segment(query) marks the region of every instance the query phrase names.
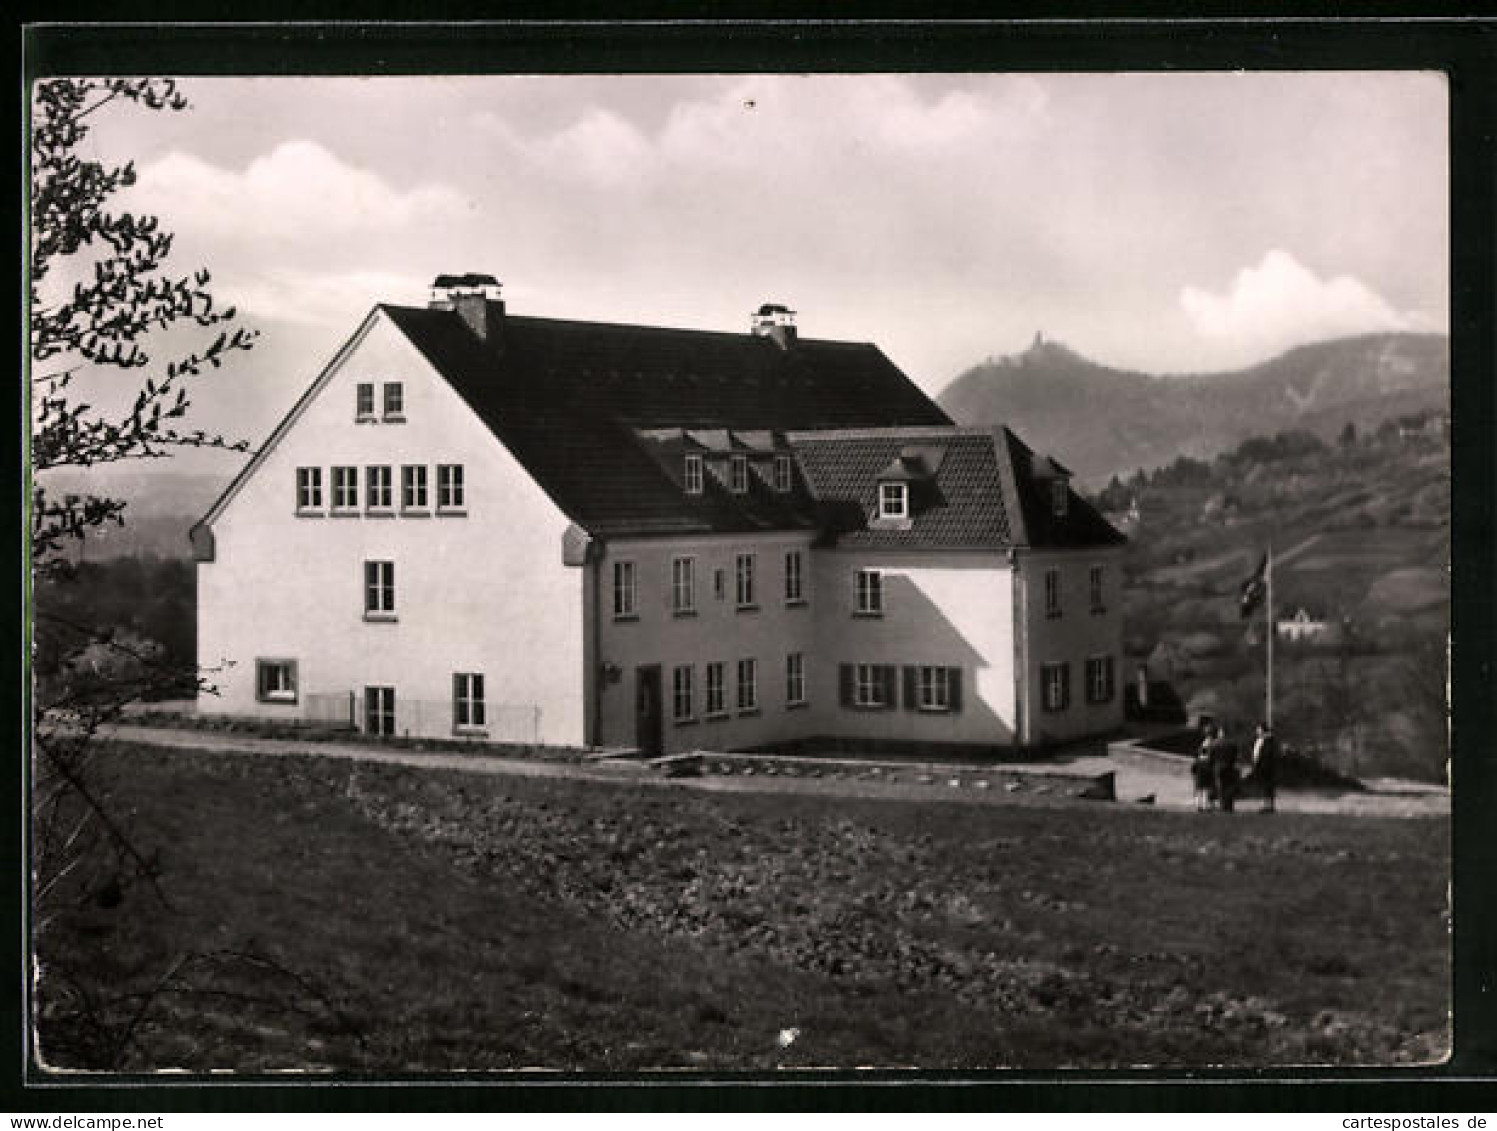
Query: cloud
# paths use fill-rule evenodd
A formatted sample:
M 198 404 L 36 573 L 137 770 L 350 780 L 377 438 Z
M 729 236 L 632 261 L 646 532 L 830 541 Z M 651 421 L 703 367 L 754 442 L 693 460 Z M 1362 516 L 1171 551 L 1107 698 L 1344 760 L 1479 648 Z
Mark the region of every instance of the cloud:
M 1324 280 L 1298 262 L 1289 252 L 1277 249 L 1267 252 L 1259 264 L 1240 270 L 1226 293 L 1215 293 L 1192 285 L 1180 291 L 1179 303 L 1194 330 L 1222 363 L 1255 360 L 1284 348 L 1304 342 L 1371 332 L 1426 329 L 1424 317 L 1397 310 L 1360 280 L 1345 274 Z
M 195 234 L 236 237 L 246 240 L 288 242 L 403 228 L 459 212 L 464 206 L 463 198 L 444 185 L 424 184 L 402 193 L 371 172 L 345 163 L 318 143 L 293 139 L 254 159 L 241 171 L 220 168 L 187 153 L 172 152 L 142 168 L 132 195 L 170 217 L 174 229 Z

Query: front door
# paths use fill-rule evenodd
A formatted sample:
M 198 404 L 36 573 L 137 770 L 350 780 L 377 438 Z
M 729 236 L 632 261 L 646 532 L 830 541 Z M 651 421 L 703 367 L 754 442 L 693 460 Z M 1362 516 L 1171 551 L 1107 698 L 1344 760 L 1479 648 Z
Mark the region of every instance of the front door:
M 659 755 L 662 751 L 662 703 L 661 670 L 659 665 L 636 667 L 636 744 L 641 753 L 647 756 Z

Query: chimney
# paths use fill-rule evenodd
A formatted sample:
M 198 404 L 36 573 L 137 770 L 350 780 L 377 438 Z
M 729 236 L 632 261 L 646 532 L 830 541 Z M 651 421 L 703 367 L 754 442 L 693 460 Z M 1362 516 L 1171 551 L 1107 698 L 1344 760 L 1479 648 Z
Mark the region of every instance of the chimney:
M 501 285 L 491 274 L 468 273 L 461 275 L 439 275 L 431 286 L 429 308 L 455 311 L 478 338 L 487 342 L 498 343 L 506 307 L 500 297 Z
M 754 336 L 771 338 L 782 350 L 789 350 L 797 340 L 797 331 L 795 323 L 796 312 L 780 304 L 764 303 L 751 317 L 751 331 Z

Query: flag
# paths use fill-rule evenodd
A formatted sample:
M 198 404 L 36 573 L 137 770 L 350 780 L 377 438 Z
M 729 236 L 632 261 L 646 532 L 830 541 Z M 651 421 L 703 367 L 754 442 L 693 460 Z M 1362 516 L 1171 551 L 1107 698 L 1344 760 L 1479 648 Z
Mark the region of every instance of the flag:
M 1243 620 L 1252 615 L 1263 601 L 1266 594 L 1266 574 L 1268 558 L 1266 552 L 1260 560 L 1258 567 L 1250 577 L 1240 584 L 1240 615 Z

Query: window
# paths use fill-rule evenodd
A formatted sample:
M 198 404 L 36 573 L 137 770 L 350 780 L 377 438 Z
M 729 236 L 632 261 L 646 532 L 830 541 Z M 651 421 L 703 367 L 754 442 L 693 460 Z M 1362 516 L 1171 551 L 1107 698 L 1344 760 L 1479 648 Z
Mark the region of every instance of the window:
M 403 385 L 398 382 L 385 382 L 383 386 L 383 420 L 393 422 L 400 422 L 404 420 L 403 401 Z
M 359 383 L 356 387 L 356 421 L 373 421 L 375 413 L 374 387 L 373 383 Z
M 692 665 L 678 665 L 673 670 L 673 719 L 677 722 L 690 721 L 694 716 L 693 669 Z
M 390 561 L 365 561 L 364 566 L 364 579 L 365 595 L 364 610 L 366 619 L 395 619 L 394 563 Z
M 951 707 L 950 680 L 950 669 L 934 666 L 920 666 L 917 670 L 917 702 L 919 710 L 930 711 L 949 711 Z
M 736 604 L 739 609 L 751 609 L 755 607 L 755 555 L 750 553 L 736 555 Z
M 800 653 L 788 653 L 786 659 L 786 706 L 800 706 L 806 704 L 806 689 L 804 655 Z
M 297 702 L 297 665 L 295 660 L 262 660 L 256 660 L 256 673 L 257 698 L 260 702 L 293 704 Z
M 392 469 L 388 466 L 368 466 L 366 470 L 366 505 L 368 510 L 388 510 L 393 506 Z
M 727 714 L 725 691 L 725 674 L 726 666 L 723 661 L 707 663 L 705 673 L 705 712 L 707 716 L 721 716 Z
M 1070 697 L 1070 682 L 1069 678 L 1070 666 L 1068 662 L 1042 664 L 1043 709 L 1048 712 L 1059 712 L 1068 709 Z
M 882 591 L 882 576 L 879 570 L 866 569 L 857 571 L 855 577 L 855 614 L 862 616 L 881 616 L 884 610 Z
M 1113 657 L 1109 656 L 1090 657 L 1086 662 L 1087 680 L 1087 699 L 1090 704 L 1103 704 L 1113 701 L 1115 693 Z
M 904 706 L 907 711 L 956 713 L 962 709 L 962 673 L 961 668 L 931 665 L 904 666 Z
M 386 686 L 365 686 L 365 733 L 377 736 L 391 736 L 395 734 L 395 688 Z
M 637 615 L 637 592 L 636 569 L 634 561 L 621 561 L 614 562 L 613 577 L 613 610 L 615 619 L 634 619 Z
M 879 518 L 902 519 L 908 517 L 908 498 L 907 483 L 882 483 L 879 487 Z
M 334 511 L 351 511 L 357 509 L 358 503 L 357 468 L 349 466 L 332 467 L 332 505 Z
M 323 507 L 322 490 L 322 469 L 317 467 L 301 467 L 296 470 L 297 494 L 297 511 L 318 511 Z
M 790 492 L 792 484 L 792 469 L 791 458 L 787 455 L 776 455 L 774 459 L 774 486 L 776 491 L 783 492 Z
M 757 661 L 753 659 L 740 659 L 737 665 L 737 706 L 740 713 L 746 713 L 756 710 L 758 705 L 757 694 Z
M 865 709 L 886 709 L 894 706 L 896 690 L 896 668 L 892 665 L 860 663 L 841 665 L 841 696 L 843 705 Z
M 1051 494 L 1052 508 L 1056 517 L 1065 517 L 1067 513 L 1069 492 L 1068 484 L 1064 478 L 1058 478 L 1051 481 Z
M 464 465 L 437 465 L 437 507 L 439 511 L 453 512 L 462 510 L 465 505 L 464 484 Z
M 684 481 L 685 491 L 689 494 L 701 494 L 703 490 L 703 471 L 702 456 L 694 454 L 689 454 L 684 457 Z
M 672 560 L 672 611 L 679 616 L 695 613 L 694 559 L 690 557 L 677 557 Z
M 802 550 L 790 550 L 785 553 L 784 562 L 784 596 L 786 603 L 799 603 L 804 601 L 804 559 Z
M 474 730 L 486 726 L 484 679 L 482 673 L 453 673 L 453 721 L 455 730 Z
M 404 465 L 402 469 L 402 509 L 406 511 L 425 511 L 428 506 L 428 468 L 424 465 Z
M 734 493 L 741 494 L 746 493 L 748 489 L 748 470 L 746 457 L 739 455 L 735 455 L 730 458 L 730 488 Z
M 1062 615 L 1061 604 L 1061 579 L 1059 569 L 1046 569 L 1045 576 L 1045 609 L 1047 618 L 1058 618 Z
M 1092 614 L 1098 614 L 1105 613 L 1104 590 L 1104 567 L 1100 565 L 1092 565 L 1089 570 L 1089 580 L 1090 610 Z

